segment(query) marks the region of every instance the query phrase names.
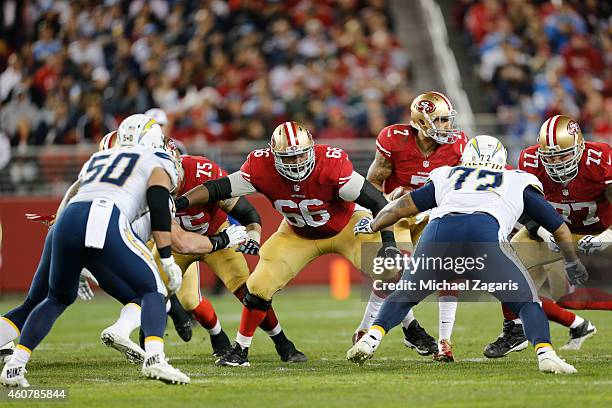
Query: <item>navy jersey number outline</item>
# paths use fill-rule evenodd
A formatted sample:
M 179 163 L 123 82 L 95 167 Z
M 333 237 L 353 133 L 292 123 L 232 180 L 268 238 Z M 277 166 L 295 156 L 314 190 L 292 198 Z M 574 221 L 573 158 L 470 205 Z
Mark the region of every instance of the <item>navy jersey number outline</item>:
M 501 186 L 503 179 L 503 174 L 500 172 L 493 171 L 485 169 L 479 169 L 477 175 L 477 179 L 484 178 L 488 176 L 493 176 L 494 178 L 492 182 L 480 185 L 476 187 L 476 191 L 484 191 L 495 188 Z M 459 166 L 453 168 L 449 174 L 448 178 L 452 177 L 456 172 L 461 172 L 456 181 L 454 187 L 455 190 L 458 190 L 462 188 L 464 183 L 469 176 L 477 169 L 473 168 Z
M 92 173 L 92 175 L 83 180 L 80 184 L 84 185 L 95 180 L 105 166 L 108 166 L 99 181 L 113 184 L 121 187 L 132 173 L 137 161 L 141 156 L 137 153 L 129 153 L 126 152 L 118 154 L 110 164 L 106 163 L 98 163 L 102 160 L 106 159 L 111 155 L 103 155 L 93 158 L 87 168 L 86 172 L 87 174 Z M 128 158 L 128 162 L 119 176 L 113 177 L 112 174 L 115 169 L 121 162 L 124 158 Z

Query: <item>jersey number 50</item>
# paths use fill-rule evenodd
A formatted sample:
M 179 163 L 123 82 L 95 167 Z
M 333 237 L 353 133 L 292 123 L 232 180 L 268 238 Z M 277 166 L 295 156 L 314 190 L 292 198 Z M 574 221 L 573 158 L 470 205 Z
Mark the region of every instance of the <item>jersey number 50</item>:
M 288 223 L 296 227 L 303 227 L 306 225 L 313 227 L 318 227 L 324 225 L 330 218 L 330 213 L 326 210 L 310 211 L 307 206 L 318 206 L 323 204 L 323 201 L 316 199 L 306 199 L 296 203 L 290 200 L 276 200 L 274 203 L 274 208 L 284 216 Z M 284 211 L 287 209 L 299 209 L 300 214 Z
M 110 155 L 101 155 L 96 157 L 91 160 L 85 172 L 86 176 L 81 180 L 80 185 L 82 186 L 95 180 L 102 172 L 102 176 L 97 181 L 114 184 L 120 187 L 123 185 L 132 172 L 136 163 L 140 157 L 140 155 L 136 153 L 121 153 L 109 164 L 107 160 Z

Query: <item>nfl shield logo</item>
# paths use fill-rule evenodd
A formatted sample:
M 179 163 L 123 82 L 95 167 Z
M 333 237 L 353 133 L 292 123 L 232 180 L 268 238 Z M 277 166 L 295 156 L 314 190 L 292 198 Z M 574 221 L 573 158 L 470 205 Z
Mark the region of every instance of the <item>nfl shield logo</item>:
M 567 189 L 563 189 L 562 192 L 562 193 L 564 196 L 568 196 L 569 195 L 569 191 Z
M 294 186 L 294 191 L 296 191 L 296 192 L 300 191 L 300 186 L 296 184 Z
M 423 163 L 423 167 L 427 168 L 427 166 L 428 168 L 430 164 L 429 161 L 425 160 Z

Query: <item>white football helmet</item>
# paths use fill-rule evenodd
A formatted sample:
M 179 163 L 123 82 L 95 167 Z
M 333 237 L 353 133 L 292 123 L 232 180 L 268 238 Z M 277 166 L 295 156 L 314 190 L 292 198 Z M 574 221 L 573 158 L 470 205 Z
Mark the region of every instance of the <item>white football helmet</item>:
M 167 115 L 165 111 L 159 108 L 153 108 L 148 110 L 143 114 L 155 120 L 160 126 L 164 126 L 168 124 L 168 119 Z
M 125 148 L 140 145 L 155 148 L 165 148 L 165 138 L 161 128 L 155 120 L 143 114 L 135 114 L 128 117 L 121 122 L 117 131 L 117 146 Z
M 497 138 L 487 135 L 480 135 L 471 139 L 467 144 L 461 158 L 461 162 L 463 166 L 474 167 L 478 167 L 483 166 L 495 170 L 500 170 L 505 169 L 507 157 L 507 152 L 505 148 Z

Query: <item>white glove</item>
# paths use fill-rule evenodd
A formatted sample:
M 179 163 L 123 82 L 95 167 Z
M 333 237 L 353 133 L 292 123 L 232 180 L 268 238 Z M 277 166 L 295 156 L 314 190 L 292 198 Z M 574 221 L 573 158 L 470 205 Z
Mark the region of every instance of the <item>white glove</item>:
M 94 294 L 89 284 L 88 280 L 90 280 L 97 285 L 99 285 L 98 282 L 92 274 L 87 269 L 83 269 L 80 275 L 78 289 L 77 293 L 79 297 L 83 300 L 93 300 Z
M 559 253 L 560 249 L 556 243 L 553 235 L 542 227 L 539 227 L 537 231 L 537 235 L 548 245 L 549 250 L 554 251 L 552 252 Z
M 596 252 L 605 250 L 610 244 L 610 242 L 606 242 L 602 239 L 600 235 L 596 236 L 590 235 L 585 235 L 578 243 L 578 249 L 583 253 L 588 255 Z
M 168 282 L 167 286 L 170 293 L 174 293 L 181 287 L 182 281 L 182 272 L 179 266 L 175 262 L 173 256 L 166 258 L 161 258 L 162 267 L 168 278 Z
M 368 217 L 364 217 L 355 224 L 354 229 L 354 233 L 355 235 L 362 234 L 370 234 L 374 233 L 372 229 L 372 225 L 373 219 Z
M 246 227 L 239 225 L 231 225 L 221 231 L 226 233 L 229 239 L 229 243 L 227 244 L 226 248 L 236 246 L 248 240 L 249 238 L 246 232 Z

